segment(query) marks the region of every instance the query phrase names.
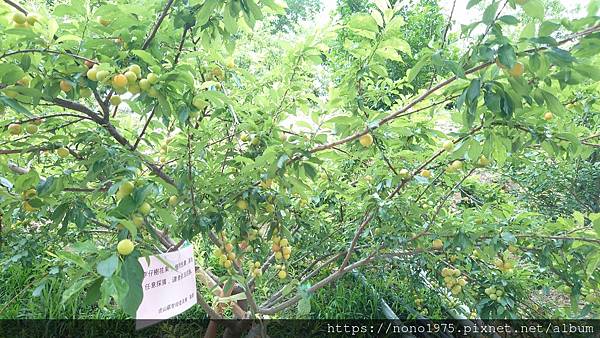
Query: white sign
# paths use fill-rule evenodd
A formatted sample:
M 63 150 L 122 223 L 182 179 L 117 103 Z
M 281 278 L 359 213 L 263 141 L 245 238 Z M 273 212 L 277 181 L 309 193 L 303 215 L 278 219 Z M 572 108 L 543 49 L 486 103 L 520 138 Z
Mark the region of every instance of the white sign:
M 189 309 L 197 303 L 195 267 L 192 246 L 188 245 L 178 251 L 140 258 L 139 261 L 144 271 L 144 278 L 142 283 L 143 299 L 136 313 L 136 319 L 145 321 L 136 323 L 136 329 L 151 325 L 159 321 L 173 317 Z M 168 265 L 163 262 L 168 262 Z

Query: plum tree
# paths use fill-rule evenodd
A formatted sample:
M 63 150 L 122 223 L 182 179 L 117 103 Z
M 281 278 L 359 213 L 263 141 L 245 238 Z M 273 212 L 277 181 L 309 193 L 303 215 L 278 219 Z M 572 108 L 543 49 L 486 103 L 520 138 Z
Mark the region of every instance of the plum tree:
M 405 23 L 408 2 L 363 2 L 369 11 L 347 14 L 332 27 L 288 38 L 271 34 L 275 16 L 286 12 L 279 1 L 139 2 L 93 3 L 68 1 L 35 10 L 39 19 L 27 11 L 31 3 L 16 7 L 9 2 L 1 4 L 10 26 L 1 26 L 3 51 L 0 57 L 0 135 L 0 205 L 3 237 L 24 239 L 10 243 L 11 257 L 44 257 L 43 263 L 59 267 L 60 274 L 34 276 L 43 290 L 49 278 L 64 278 L 63 302 L 73 301 L 81 293 L 101 311 L 118 305 L 133 317 L 143 294 L 138 258 L 179 249 L 187 242 L 194 244 L 198 273 L 208 290 L 227 291 L 220 295 L 199 291 L 198 303 L 211 319 L 286 317 L 296 308 L 301 318 L 309 315 L 314 295 L 353 272 L 373 272 L 404 285 L 422 285 L 424 275 L 436 296 L 413 295 L 424 314 L 430 299 L 442 300 L 461 315 L 514 318 L 538 315 L 529 296 L 543 289 L 568 290 L 577 314 L 598 312 L 598 210 L 584 198 L 559 215 L 548 215 L 520 195 L 524 188 L 512 181 L 517 174 L 532 174 L 523 186 L 545 188 L 556 180 L 546 175 L 550 168 L 570 169 L 568 180 L 597 176 L 598 124 L 596 89 L 599 27 L 595 13 L 568 21 L 540 10 L 539 1 L 478 2 L 486 13 L 474 23 L 415 49 L 403 36 L 410 33 L 426 35 L 422 28 Z M 108 258 L 118 265 L 111 276 L 96 273 Z M 401 67 L 407 71 L 392 79 L 390 70 Z M 49 245 L 35 253 L 34 246 L 42 240 Z M 578 184 L 574 190 L 584 190 L 595 184 Z M 3 258 L 2 265 L 20 264 Z M 133 14 L 134 5 L 146 9 Z

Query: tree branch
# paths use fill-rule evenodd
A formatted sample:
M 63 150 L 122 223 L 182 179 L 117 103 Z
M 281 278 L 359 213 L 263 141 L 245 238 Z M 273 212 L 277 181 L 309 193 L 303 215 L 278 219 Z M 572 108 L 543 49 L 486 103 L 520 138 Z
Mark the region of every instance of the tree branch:
M 124 147 L 138 155 L 144 164 L 156 175 L 169 184 L 176 187 L 175 180 L 166 174 L 156 165 L 148 160 L 144 159 L 143 156 L 136 151 L 134 151 L 132 146 L 127 139 L 124 138 L 110 122 L 106 121 L 87 107 L 79 103 L 57 98 L 51 101 L 62 107 L 80 112 L 90 117 L 95 122 L 105 128 L 114 139 Z
M 155 105 L 151 112 L 151 113 L 148 118 L 144 125 L 142 130 L 140 134 L 136 140 L 133 146 L 132 150 L 136 150 L 146 131 L 149 124 L 156 112 L 158 105 Z
M 151 42 L 154 38 L 163 21 L 167 15 L 169 10 L 173 4 L 174 0 L 168 0 L 161 14 L 158 19 L 155 23 L 150 33 L 144 42 L 141 49 L 144 50 L 148 48 Z
M 3 149 L 5 150 L 0 149 L 0 155 L 15 154 L 22 154 L 36 152 L 50 150 L 54 150 L 60 147 L 56 145 L 50 145 L 52 146 L 37 147 L 33 147 L 22 149 Z
M 412 108 L 440 89 L 445 87 L 458 79 L 457 75 L 452 77 L 441 82 L 423 93 L 399 110 L 387 116 L 371 127 L 367 127 L 363 130 L 345 138 L 329 143 L 316 146 L 309 150 L 310 153 L 314 153 L 320 151 L 329 149 L 355 140 L 365 135 L 387 123 L 401 117 L 413 114 L 417 111 L 408 111 Z M 580 37 L 588 35 L 600 30 L 600 25 L 596 25 L 581 32 L 573 34 L 565 39 L 558 42 L 557 45 L 561 45 Z M 464 71 L 464 75 L 468 75 L 484 69 L 493 64 L 495 62 L 489 61 Z M 529 53 L 547 50 L 547 47 L 541 47 L 537 48 L 534 48 L 518 53 L 518 55 L 524 55 Z
M 23 49 L 25 50 L 20 50 L 9 52 L 6 53 L 0 56 L 0 59 L 2 59 L 9 56 L 26 53 L 43 53 L 48 54 L 63 55 L 71 57 L 75 59 L 76 59 L 88 62 L 95 64 L 99 63 L 93 60 L 82 56 L 67 52 L 61 51 L 57 51 L 42 49 Z
M 59 113 L 61 114 L 56 114 L 41 116 L 31 118 L 14 122 L 9 123 L 11 124 L 14 123 L 19 124 L 23 124 L 39 120 L 43 120 L 52 118 L 61 117 L 73 117 L 81 119 L 85 119 L 92 120 L 88 116 L 84 116 L 75 114 L 63 113 Z M 7 128 L 8 125 L 3 126 Z
M 10 0 L 4 0 L 4 2 L 26 15 L 29 13 L 22 7 L 16 3 Z

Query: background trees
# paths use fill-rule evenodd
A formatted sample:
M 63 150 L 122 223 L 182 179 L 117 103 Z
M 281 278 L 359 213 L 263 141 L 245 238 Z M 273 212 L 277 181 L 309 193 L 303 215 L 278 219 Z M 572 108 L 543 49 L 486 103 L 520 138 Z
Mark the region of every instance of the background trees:
M 596 105 L 598 27 L 593 6 L 587 16 L 570 21 L 548 17 L 541 1 L 530 0 L 521 6 L 512 1 L 470 1 L 483 7 L 481 20 L 455 34 L 434 1 L 419 1 L 426 14 L 397 3 L 339 2 L 339 26 L 310 29 L 299 25 L 297 35 L 277 36 L 272 31 L 291 27 L 288 22 L 315 10 L 317 3 L 290 3 L 287 10 L 278 1 L 232 1 L 93 3 L 83 1 L 26 7 L 7 2 L 1 8 L 0 101 L 3 107 L 0 155 L 3 279 L 14 288 L 3 294 L 2 316 L 121 317 L 133 314 L 139 302 L 140 277 L 136 257 L 180 247 L 186 240 L 195 243 L 202 285 L 200 307 L 187 315 L 219 318 L 224 312 L 212 310 L 213 294 L 209 285 L 241 295 L 240 308 L 250 316 L 334 316 L 336 292 L 326 288 L 334 283 L 360 283 L 347 277 L 361 272 L 392 305 L 402 316 L 456 316 L 512 318 L 555 315 L 555 305 L 542 301 L 540 294 L 560 299 L 560 316 L 580 317 L 597 315 L 599 221 L 598 206 L 598 116 Z M 357 313 L 368 309 L 363 291 L 355 294 Z M 20 289 L 35 296 L 27 308 L 14 305 L 21 301 Z M 116 246 L 126 238 L 136 245 L 131 255 Z

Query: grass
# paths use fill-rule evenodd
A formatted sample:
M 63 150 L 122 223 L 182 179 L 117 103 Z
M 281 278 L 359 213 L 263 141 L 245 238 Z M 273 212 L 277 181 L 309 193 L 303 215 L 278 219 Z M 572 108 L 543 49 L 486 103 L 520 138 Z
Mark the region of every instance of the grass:
M 311 309 L 308 315 L 300 316 L 295 306 L 276 316 L 280 318 L 335 319 L 362 318 L 367 319 L 379 319 L 385 317 L 380 308 L 380 298 L 385 299 L 395 313 L 402 318 L 413 318 L 416 314 L 414 300 L 417 296 L 426 299 L 435 295 L 427 295 L 423 290 L 424 286 L 415 284 L 405 277 L 412 275 L 396 263 L 386 262 L 381 265 L 361 270 L 367 281 L 367 286 L 350 273 L 335 283 L 313 294 L 310 299 Z M 40 263 L 29 268 L 16 263 L 0 274 L 0 311 L 0 318 L 25 318 L 65 319 L 75 318 L 84 319 L 119 319 L 129 317 L 114 304 L 101 308 L 96 305 L 86 305 L 83 301 L 86 292 L 61 305 L 62 293 L 70 286 L 68 279 L 59 274 L 50 278 L 38 296 L 33 298 L 32 294 L 40 280 L 47 272 L 50 266 Z M 195 242 L 197 260 L 197 264 L 204 266 L 213 266 L 218 263 L 211 261 L 211 255 L 207 254 L 209 248 Z M 206 319 L 207 315 L 200 306 L 195 306 L 177 317 L 177 319 Z M 283 285 L 273 276 L 270 280 L 261 290 L 257 290 L 258 303 L 271 293 L 265 289 L 275 290 Z M 428 309 L 430 315 L 441 317 L 441 307 L 432 306 Z M 218 274 L 223 275 L 225 271 L 217 271 Z M 267 273 L 263 278 L 269 278 Z
M 33 297 L 32 292 L 37 286 L 37 280 L 33 280 L 31 276 L 42 276 L 43 272 L 25 268 L 15 265 L 0 274 L 0 303 L 4 309 L 0 315 L 0 319 L 14 318 L 25 319 L 37 318 L 54 319 L 111 319 L 128 318 L 125 314 L 117 308 L 99 308 L 94 305 L 90 306 L 83 304 L 83 296 L 75 298 L 61 306 L 61 295 L 68 286 L 64 279 L 50 278 L 38 297 Z M 334 284 L 313 295 L 311 299 L 311 311 L 308 318 L 332 318 L 336 319 L 355 318 L 384 318 L 379 309 L 379 300 L 372 295 L 370 290 L 350 274 Z M 207 319 L 206 313 L 198 305 L 177 317 L 179 319 Z M 292 308 L 285 316 L 292 318 L 297 317 L 296 309 Z M 24 291 L 24 286 L 29 286 Z
M 0 305 L 0 319 L 100 319 L 118 319 L 127 318 L 126 314 L 117 308 L 100 308 L 94 305 L 83 305 L 83 294 L 79 297 L 75 297 L 61 305 L 62 294 L 68 286 L 63 278 L 53 277 L 48 279 L 39 296 L 34 297 L 33 292 L 37 286 L 38 280 L 34 280 L 32 277 L 38 278 L 44 275 L 46 271 L 41 271 L 41 266 L 26 268 L 15 264 L 0 274 Z

